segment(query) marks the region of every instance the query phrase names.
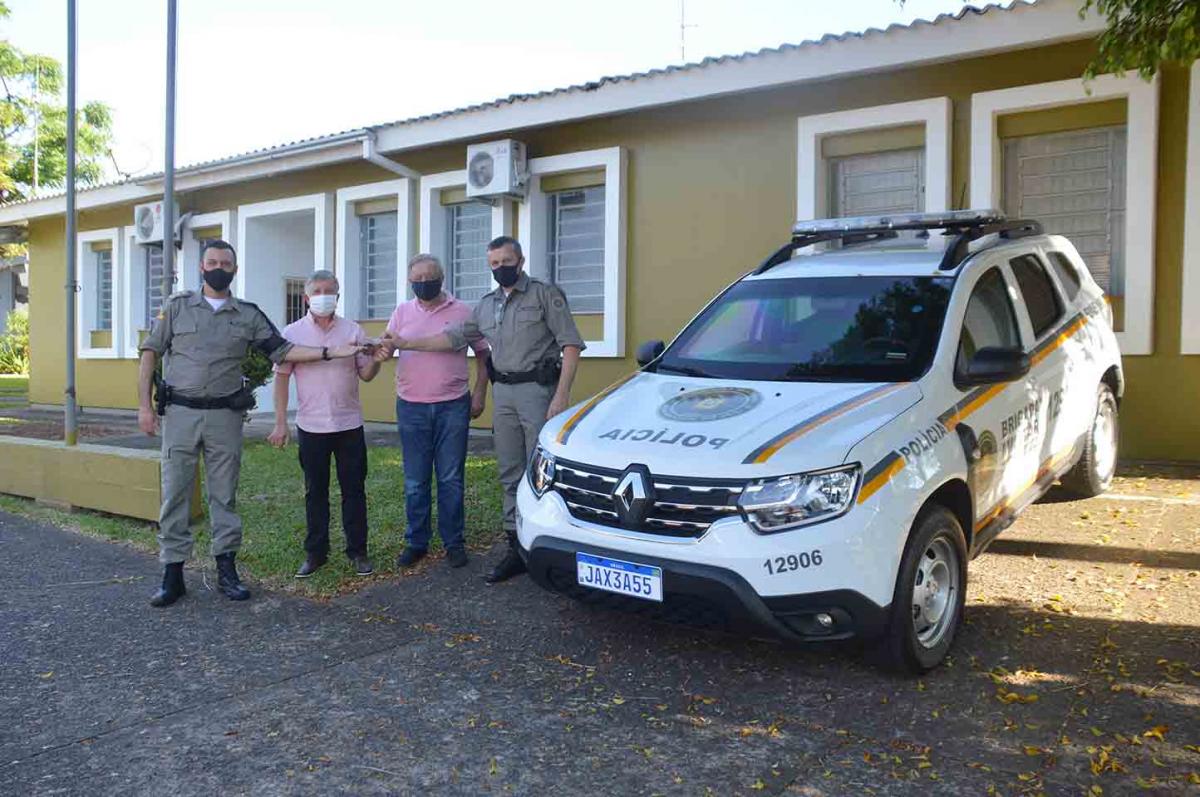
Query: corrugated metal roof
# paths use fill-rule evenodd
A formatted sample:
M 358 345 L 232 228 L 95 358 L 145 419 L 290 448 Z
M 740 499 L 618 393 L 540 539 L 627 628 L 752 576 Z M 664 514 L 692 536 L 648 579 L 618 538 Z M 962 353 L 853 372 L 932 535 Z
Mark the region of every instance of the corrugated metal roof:
M 515 94 L 490 101 L 439 112 L 352 129 L 247 151 L 221 158 L 198 162 L 178 168 L 176 174 L 182 174 L 237 163 L 294 149 L 309 148 L 355 136 L 365 136 L 375 129 L 412 125 L 453 116 L 481 112 L 510 105 L 531 102 L 550 97 L 595 91 L 607 85 L 625 83 L 668 75 L 712 68 L 723 64 L 740 62 L 857 39 L 864 39 L 927 26 L 936 26 L 961 20 L 969 15 L 982 15 L 995 11 L 1006 11 L 1017 7 L 1037 5 L 1038 0 L 1014 0 L 1009 4 L 998 2 L 979 6 L 966 5 L 957 12 L 940 14 L 931 19 L 918 19 L 906 24 L 893 24 L 886 27 L 824 35 L 820 38 L 735 54 L 708 57 L 699 61 L 622 75 L 605 76 L 593 81 L 538 92 Z M 90 185 L 80 189 L 79 193 L 120 185 L 150 181 L 162 178 L 162 171 Z M 38 195 L 39 200 L 64 196 L 65 192 Z M 0 207 L 18 206 L 35 200 L 27 199 Z

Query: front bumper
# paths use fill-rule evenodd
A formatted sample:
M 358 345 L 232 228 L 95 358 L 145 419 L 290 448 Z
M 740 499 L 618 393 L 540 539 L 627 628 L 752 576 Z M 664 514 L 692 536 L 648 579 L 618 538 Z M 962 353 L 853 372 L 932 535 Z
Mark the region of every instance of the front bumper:
M 716 566 L 631 553 L 543 534 L 534 537 L 528 549 L 522 548 L 532 578 L 542 587 L 585 602 L 632 612 L 668 622 L 761 637 L 775 637 L 797 641 L 826 641 L 878 637 L 886 627 L 889 609 L 850 589 L 833 590 L 794 595 L 760 597 L 746 580 L 736 572 Z M 577 581 L 575 556 L 576 552 L 629 560 L 663 569 L 663 603 L 634 598 L 581 586 Z M 829 614 L 834 623 L 828 629 L 817 622 L 816 614 Z

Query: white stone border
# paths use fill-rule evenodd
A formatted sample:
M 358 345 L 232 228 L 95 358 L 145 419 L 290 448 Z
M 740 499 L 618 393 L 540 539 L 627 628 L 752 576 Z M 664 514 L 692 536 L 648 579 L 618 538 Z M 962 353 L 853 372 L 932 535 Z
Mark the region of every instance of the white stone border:
M 582 356 L 593 358 L 601 357 L 620 358 L 625 354 L 626 216 L 625 181 L 626 159 L 624 150 L 620 146 L 531 159 L 528 163 L 530 174 L 527 196 L 520 215 L 518 236 L 526 250 L 527 266 L 532 276 L 545 279 L 549 277 L 544 272 L 546 241 L 547 198 L 540 188 L 541 179 L 546 176 L 604 168 L 605 174 L 605 242 L 603 336 L 601 340 L 588 340 Z
M 242 205 L 237 208 L 237 249 L 239 266 L 234 285 L 234 294 L 240 298 L 255 301 L 255 297 L 245 296 L 246 268 L 254 265 L 245 263 L 247 222 L 253 218 L 307 210 L 314 211 L 314 250 L 313 254 L 314 270 L 333 269 L 334 230 L 328 208 L 334 198 L 333 193 L 317 193 Z
M 361 266 L 359 254 L 359 240 L 360 224 L 353 205 L 359 201 L 396 197 L 397 239 L 395 271 L 398 300 L 405 290 L 407 261 L 414 252 L 412 248 L 414 240 L 411 192 L 411 180 L 404 178 L 339 188 L 336 193 L 336 235 L 337 244 L 334 270 L 341 287 L 343 315 L 348 318 L 363 320 L 381 320 L 367 318 L 361 299 Z
M 1184 231 L 1182 267 L 1181 325 L 1180 353 L 1184 355 L 1200 355 L 1200 60 L 1191 66 L 1187 121 L 1188 129 L 1185 181 Z
M 1001 196 L 1001 149 L 996 127 L 999 115 L 1122 98 L 1127 100 L 1128 138 L 1126 196 L 1124 331 L 1116 333 L 1123 355 L 1147 355 L 1153 352 L 1154 283 L 1159 86 L 1157 78 L 1148 83 L 1133 75 L 1122 78 L 1104 74 L 1085 85 L 1080 78 L 972 94 L 970 183 L 972 208 L 999 207 Z
M 823 168 L 821 141 L 825 136 L 918 124 L 924 125 L 925 147 L 925 188 L 924 211 L 933 212 L 949 209 L 951 200 L 951 131 L 952 103 L 949 97 L 934 98 L 799 117 L 797 148 L 797 201 L 795 219 L 800 220 L 818 218 L 827 215 L 827 169 Z
M 77 238 L 77 262 L 79 287 L 75 299 L 77 355 L 81 359 L 117 359 L 122 351 L 124 320 L 124 248 L 121 228 L 107 228 L 80 232 Z M 91 244 L 100 241 L 107 241 L 111 244 L 112 264 L 111 346 L 91 348 L 89 324 L 84 323 L 89 316 L 84 302 L 95 302 L 95 278 L 91 271 Z

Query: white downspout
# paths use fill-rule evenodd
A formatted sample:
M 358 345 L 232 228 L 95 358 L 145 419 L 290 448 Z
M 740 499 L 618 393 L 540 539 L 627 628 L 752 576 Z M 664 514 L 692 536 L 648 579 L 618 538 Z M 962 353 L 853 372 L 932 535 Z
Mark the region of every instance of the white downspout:
M 420 173 L 400 163 L 382 155 L 377 151 L 374 132 L 370 130 L 362 142 L 362 158 L 384 169 L 413 180 L 420 180 Z

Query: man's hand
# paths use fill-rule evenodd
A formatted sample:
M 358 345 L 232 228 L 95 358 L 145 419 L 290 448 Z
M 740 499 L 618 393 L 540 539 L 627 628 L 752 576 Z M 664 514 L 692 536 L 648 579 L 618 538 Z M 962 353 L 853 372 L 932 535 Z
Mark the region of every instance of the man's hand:
M 547 414 L 547 420 L 564 411 L 568 405 L 568 398 L 560 395 L 556 393 L 550 402 Z
M 476 419 L 482 415 L 486 407 L 486 395 L 481 394 L 477 395 L 473 394 L 471 398 L 470 415 L 470 419 Z
M 391 344 L 391 338 L 381 338 L 374 351 L 373 357 L 376 362 L 385 362 L 393 357 L 395 349 Z
M 281 449 L 285 447 L 289 441 L 289 431 L 286 424 L 276 424 L 271 432 L 267 437 L 268 443 L 277 448 Z
M 140 407 L 138 411 L 138 424 L 141 431 L 150 436 L 154 436 L 157 432 L 159 427 L 158 417 L 151 408 L 145 407 Z

